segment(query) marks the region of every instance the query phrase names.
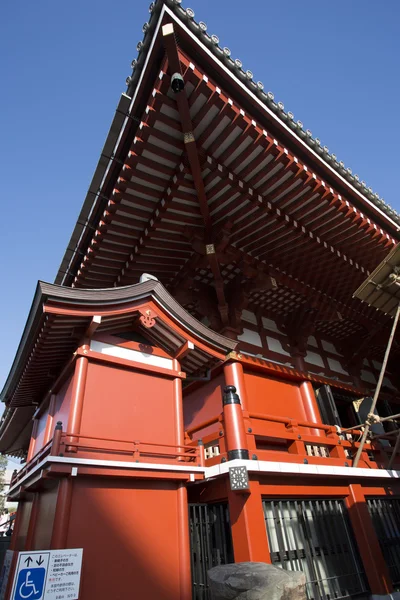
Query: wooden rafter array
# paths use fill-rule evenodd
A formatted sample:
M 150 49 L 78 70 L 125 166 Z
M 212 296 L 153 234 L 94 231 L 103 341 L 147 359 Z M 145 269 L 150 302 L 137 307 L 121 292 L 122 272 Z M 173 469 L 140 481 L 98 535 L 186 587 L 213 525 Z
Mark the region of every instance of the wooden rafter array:
M 164 62 L 104 213 L 74 280 L 74 287 L 106 287 L 128 285 L 137 281 L 142 272 L 151 272 L 173 291 L 188 278 L 198 277 L 199 270 L 207 271 L 208 284 L 216 288 L 229 284 L 229 273 L 238 273 L 246 264 L 267 273 L 276 280 L 277 289 L 263 291 L 257 290 L 249 296 L 249 304 L 270 311 L 287 312 L 301 305 L 305 298 L 317 297 L 328 305 L 335 305 L 342 318 L 337 321 L 317 319 L 318 327 L 334 336 L 343 337 L 347 319 L 360 323 L 360 328 L 377 319 L 373 312 L 352 299 L 352 293 L 395 244 L 395 240 L 328 185 L 240 107 L 177 49 L 179 53 L 179 64 L 185 83 L 185 98 L 190 117 L 182 119 L 182 103 L 170 89 L 169 55 Z M 216 245 L 223 238 L 222 248 L 215 251 L 214 261 L 203 252 L 206 244 Z M 187 151 L 193 140 L 195 144 L 197 170 L 193 171 L 193 150 Z M 283 290 L 290 290 L 291 299 L 282 303 Z M 218 301 L 222 307 L 224 301 L 223 292 Z M 189 122 L 193 131 L 186 131 Z

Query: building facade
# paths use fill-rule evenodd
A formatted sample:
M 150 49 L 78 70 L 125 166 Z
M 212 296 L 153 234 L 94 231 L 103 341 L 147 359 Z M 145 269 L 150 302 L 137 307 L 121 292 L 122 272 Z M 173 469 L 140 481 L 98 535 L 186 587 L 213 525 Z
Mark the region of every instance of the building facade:
M 391 316 L 352 296 L 386 256 L 394 254 L 399 237 L 400 217 L 358 179 L 254 79 L 206 27 L 174 0 L 152 2 L 126 92 L 122 94 L 90 187 L 54 284 L 39 283 L 20 345 L 1 397 L 7 406 L 0 427 L 0 450 L 27 462 L 11 481 L 10 499 L 20 502 L 10 547 L 15 551 L 82 547 L 85 555 L 80 600 L 125 597 L 133 588 L 140 599 L 207 600 L 207 568 L 224 562 L 261 561 L 305 572 L 309 600 L 393 595 L 400 583 L 400 461 L 394 453 L 396 420 L 389 417 L 400 414 L 398 344 L 395 338 L 371 430 L 357 466 L 353 466 L 363 424 L 368 417 L 392 323 Z

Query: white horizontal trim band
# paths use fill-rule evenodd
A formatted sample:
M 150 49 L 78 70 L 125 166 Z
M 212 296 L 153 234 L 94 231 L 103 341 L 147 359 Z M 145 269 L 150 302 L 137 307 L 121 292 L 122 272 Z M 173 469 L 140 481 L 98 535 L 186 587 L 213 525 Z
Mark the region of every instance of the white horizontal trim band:
M 325 476 L 352 479 L 356 478 L 383 479 L 400 479 L 400 471 L 380 469 L 373 469 L 303 464 L 272 461 L 244 460 L 238 459 L 208 467 L 191 466 L 187 463 L 183 465 L 172 465 L 160 463 L 153 463 L 105 460 L 67 457 L 48 456 L 34 468 L 30 471 L 16 484 L 10 488 L 8 494 L 12 494 L 16 490 L 27 480 L 38 471 L 50 464 L 64 464 L 71 465 L 74 469 L 80 466 L 87 466 L 134 470 L 151 471 L 185 472 L 191 474 L 204 474 L 205 479 L 226 475 L 230 467 L 245 466 L 249 472 L 272 473 L 278 474 L 293 475 Z
M 292 475 L 329 476 L 352 478 L 396 479 L 400 479 L 400 471 L 378 469 L 374 469 L 318 465 L 303 464 L 283 462 L 236 459 L 231 461 L 208 467 L 205 474 L 206 478 L 214 477 L 225 474 L 229 472 L 229 467 L 238 466 L 245 466 L 249 472 L 261 472 Z

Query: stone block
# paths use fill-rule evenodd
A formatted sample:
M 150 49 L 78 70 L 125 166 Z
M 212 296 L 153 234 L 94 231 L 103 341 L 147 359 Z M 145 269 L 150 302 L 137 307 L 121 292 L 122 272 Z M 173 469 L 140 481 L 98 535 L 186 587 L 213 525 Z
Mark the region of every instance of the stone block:
M 306 600 L 305 577 L 302 572 L 292 571 L 287 571 L 270 564 L 258 562 L 243 562 L 217 566 L 208 571 L 208 576 L 212 600 Z

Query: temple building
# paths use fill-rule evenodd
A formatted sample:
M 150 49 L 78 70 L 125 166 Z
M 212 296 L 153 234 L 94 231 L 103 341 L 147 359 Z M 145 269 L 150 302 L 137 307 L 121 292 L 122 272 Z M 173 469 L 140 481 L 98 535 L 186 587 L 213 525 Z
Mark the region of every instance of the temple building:
M 125 91 L 121 96 L 95 172 L 54 284 L 39 282 L 17 353 L 1 395 L 6 408 L 0 424 L 0 452 L 25 461 L 10 483 L 9 500 L 19 503 L 11 544 L 15 562 L 18 551 L 71 548 L 84 548 L 80 600 L 134 597 L 147 600 L 209 600 L 207 569 L 228 562 L 259 561 L 306 573 L 308 600 L 393 597 L 400 584 L 400 465 L 396 418 L 400 411 L 400 337 L 394 333 L 400 299 L 400 216 L 332 154 L 245 69 L 194 14 L 177 0 L 152 2 Z M 11 578 L 4 600 L 11 600 Z

